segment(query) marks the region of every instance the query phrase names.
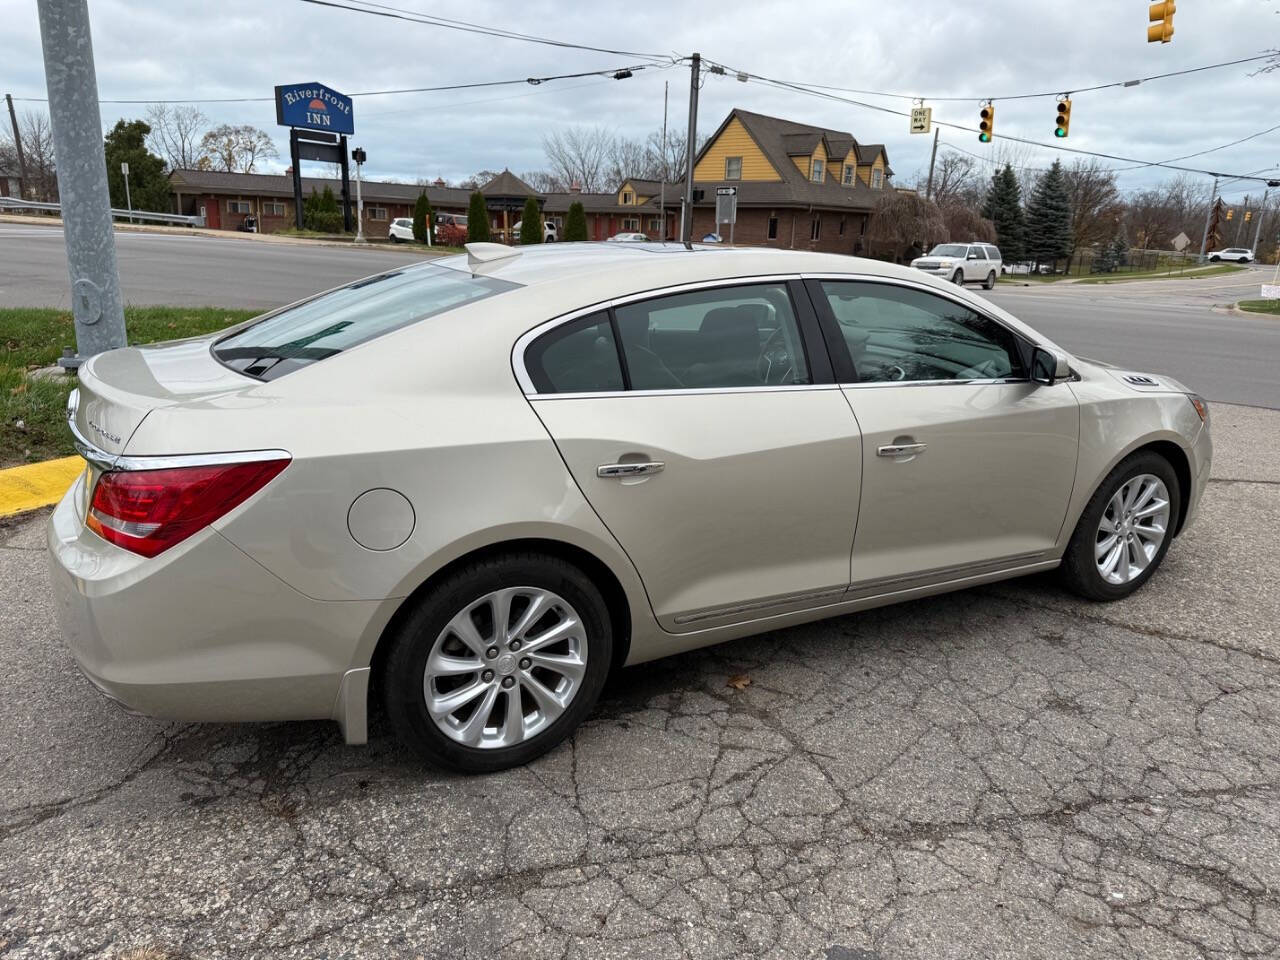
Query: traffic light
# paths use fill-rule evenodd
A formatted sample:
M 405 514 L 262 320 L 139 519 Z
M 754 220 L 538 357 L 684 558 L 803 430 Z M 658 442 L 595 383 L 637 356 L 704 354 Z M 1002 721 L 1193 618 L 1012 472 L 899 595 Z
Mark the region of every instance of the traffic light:
M 1246 210 L 1244 214 L 1244 222 L 1248 223 L 1251 222 L 1252 216 L 1252 211 Z
M 1055 137 L 1060 138 L 1067 138 L 1069 131 L 1072 104 L 1070 98 L 1063 98 L 1057 105 Z
M 1226 212 L 1226 220 L 1231 221 L 1233 218 L 1234 212 L 1234 208 L 1228 208 Z
M 1152 3 L 1149 8 L 1149 19 L 1152 23 L 1148 28 L 1148 43 L 1158 42 L 1165 43 L 1170 42 L 1174 33 L 1173 21 L 1176 8 L 1176 4 L 1170 0 Z
M 980 114 L 980 131 L 978 139 L 983 143 L 990 143 L 993 137 L 995 114 L 995 108 L 993 102 L 988 102 L 981 107 Z

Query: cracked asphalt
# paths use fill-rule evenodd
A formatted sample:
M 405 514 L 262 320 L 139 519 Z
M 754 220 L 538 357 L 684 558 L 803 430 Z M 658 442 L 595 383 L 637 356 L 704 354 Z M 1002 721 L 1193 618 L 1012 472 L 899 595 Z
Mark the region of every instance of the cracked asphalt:
M 624 671 L 573 740 L 525 769 L 466 779 L 421 768 L 376 720 L 368 748 L 344 748 L 333 723 L 222 726 L 176 725 L 125 715 L 80 677 L 57 635 L 44 567 L 41 514 L 0 529 L 0 699 L 0 954 L 10 958 L 117 957 L 148 947 L 156 958 L 764 957 L 887 960 L 891 958 L 1280 957 L 1280 412 L 1216 405 L 1214 473 L 1198 524 L 1175 544 L 1159 574 L 1131 600 L 1103 607 L 1069 598 L 1048 577 L 1016 581 L 774 633 Z M 742 691 L 726 684 L 737 673 L 752 679 Z

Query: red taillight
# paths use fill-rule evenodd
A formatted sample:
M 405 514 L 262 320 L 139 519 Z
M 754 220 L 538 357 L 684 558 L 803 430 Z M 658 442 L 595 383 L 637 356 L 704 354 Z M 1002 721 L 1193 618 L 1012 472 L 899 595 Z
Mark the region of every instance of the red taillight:
M 284 458 L 275 460 L 105 473 L 97 481 L 86 525 L 105 540 L 143 556 L 152 557 L 194 534 L 243 502 L 281 472 L 290 461 Z

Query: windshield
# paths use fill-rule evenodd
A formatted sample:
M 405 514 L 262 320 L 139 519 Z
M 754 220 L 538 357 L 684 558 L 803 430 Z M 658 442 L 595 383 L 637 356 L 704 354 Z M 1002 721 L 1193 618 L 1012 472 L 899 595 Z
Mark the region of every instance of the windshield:
M 928 255 L 933 256 L 958 257 L 964 257 L 968 254 L 966 245 L 952 244 L 942 244 L 934 247 Z
M 518 284 L 435 265 L 415 265 L 366 278 L 283 310 L 216 342 L 212 350 L 215 358 L 233 370 L 264 380 L 271 380 L 412 323 L 474 301 L 518 288 Z

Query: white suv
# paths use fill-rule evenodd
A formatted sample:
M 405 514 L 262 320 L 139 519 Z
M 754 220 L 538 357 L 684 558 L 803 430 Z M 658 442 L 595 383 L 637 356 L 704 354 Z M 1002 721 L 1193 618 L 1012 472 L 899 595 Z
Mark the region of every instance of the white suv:
M 396 218 L 391 222 L 388 232 L 388 237 L 392 243 L 407 241 L 411 242 L 414 240 L 413 229 L 413 222 L 412 218 Z
M 981 282 L 985 290 L 993 289 L 1002 269 L 1002 259 L 1000 251 L 994 245 L 982 243 L 948 243 L 935 246 L 927 256 L 914 259 L 911 263 L 912 267 L 937 276 L 942 276 L 961 286 L 967 282 Z
M 1211 252 L 1206 256 L 1210 262 L 1233 261 L 1241 263 L 1249 263 L 1253 258 L 1252 251 L 1247 248 L 1228 248 Z

